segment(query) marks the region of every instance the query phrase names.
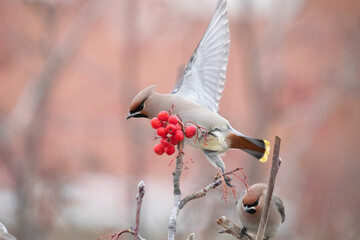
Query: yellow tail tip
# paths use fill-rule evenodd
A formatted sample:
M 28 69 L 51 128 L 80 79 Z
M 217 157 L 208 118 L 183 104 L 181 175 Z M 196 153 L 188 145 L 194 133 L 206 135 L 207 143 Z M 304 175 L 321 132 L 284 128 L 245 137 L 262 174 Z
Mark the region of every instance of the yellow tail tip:
M 270 144 L 267 140 L 263 140 L 265 145 L 265 151 L 263 157 L 260 159 L 259 160 L 260 162 L 265 163 L 268 159 L 268 157 L 270 153 Z

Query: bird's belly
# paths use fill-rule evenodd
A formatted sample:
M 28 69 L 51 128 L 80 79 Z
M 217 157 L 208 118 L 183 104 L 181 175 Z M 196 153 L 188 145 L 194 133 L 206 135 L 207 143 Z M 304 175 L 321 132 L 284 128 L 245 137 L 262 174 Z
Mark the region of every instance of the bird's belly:
M 256 233 L 258 229 L 259 224 L 261 215 L 260 216 L 257 212 L 255 215 L 251 215 L 243 211 L 242 212 L 240 216 L 239 215 L 241 223 L 248 231 L 256 234 Z
M 228 148 L 228 147 L 225 134 L 224 134 L 219 131 L 212 131 L 208 133 L 201 133 L 198 129 L 198 134 L 194 136 L 194 137 L 190 139 L 186 139 L 186 143 L 192 146 L 197 148 L 209 150 L 214 151 L 221 153 L 225 152 Z

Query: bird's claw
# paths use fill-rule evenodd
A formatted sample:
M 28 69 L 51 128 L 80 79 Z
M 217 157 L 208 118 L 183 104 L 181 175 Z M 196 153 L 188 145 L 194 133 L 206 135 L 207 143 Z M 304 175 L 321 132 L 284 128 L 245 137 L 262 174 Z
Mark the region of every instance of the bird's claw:
M 228 176 L 223 176 L 224 178 L 224 182 L 225 180 L 226 185 L 232 188 L 232 187 L 236 187 L 230 183 L 232 179 L 233 178 L 231 178 Z

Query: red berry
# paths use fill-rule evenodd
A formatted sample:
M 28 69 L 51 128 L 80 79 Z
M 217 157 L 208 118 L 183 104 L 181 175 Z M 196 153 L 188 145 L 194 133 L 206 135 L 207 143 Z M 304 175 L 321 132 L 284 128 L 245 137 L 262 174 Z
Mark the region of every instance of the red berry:
M 181 130 L 177 130 L 174 135 L 173 135 L 175 139 L 179 142 L 183 140 L 184 139 L 184 135 L 182 131 Z
M 165 148 L 164 151 L 165 151 L 167 155 L 172 155 L 175 151 L 175 147 L 171 145 L 170 146 Z
M 177 131 L 174 135 L 170 136 L 170 141 L 172 145 L 176 145 L 180 142 L 176 139 L 176 136 L 175 138 Z
M 189 125 L 191 126 L 186 127 L 185 132 L 185 136 L 188 138 L 192 138 L 196 133 L 196 129 L 197 131 L 196 127 L 193 126 L 193 125 Z
M 165 147 L 169 147 L 171 145 L 170 138 L 162 138 L 160 143 Z
M 177 123 L 176 125 L 177 129 L 178 130 L 182 131 L 182 127 L 181 124 Z
M 175 133 L 177 129 L 175 125 L 170 123 L 170 124 L 167 125 L 166 128 L 167 133 L 172 134 L 174 134 Z
M 164 153 L 164 149 L 165 150 L 163 145 L 159 143 L 155 145 L 154 148 L 154 152 L 159 155 L 162 155 Z
M 157 135 L 163 137 L 163 138 L 167 136 L 167 132 L 165 128 L 163 127 L 159 127 L 157 130 Z
M 154 129 L 157 129 L 163 125 L 161 121 L 156 117 L 155 117 L 151 119 L 151 124 Z
M 161 127 L 164 127 L 166 125 L 166 121 L 160 121 L 161 123 Z
M 175 125 L 179 122 L 177 121 L 179 121 L 176 116 L 172 115 L 170 117 L 169 115 L 168 122 Z
M 161 111 L 158 115 L 159 120 L 166 121 L 167 121 L 169 117 L 169 113 L 166 111 Z

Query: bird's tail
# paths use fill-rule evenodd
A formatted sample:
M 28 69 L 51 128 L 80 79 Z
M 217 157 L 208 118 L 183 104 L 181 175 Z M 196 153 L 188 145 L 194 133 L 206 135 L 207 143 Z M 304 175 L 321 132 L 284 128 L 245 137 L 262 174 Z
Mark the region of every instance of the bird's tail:
M 248 153 L 258 159 L 262 162 L 266 162 L 268 158 L 268 156 L 270 152 L 270 143 L 266 140 L 250 138 L 236 131 L 234 133 L 230 133 L 227 138 L 227 139 L 230 144 L 230 148 L 235 148 L 240 149 Z

